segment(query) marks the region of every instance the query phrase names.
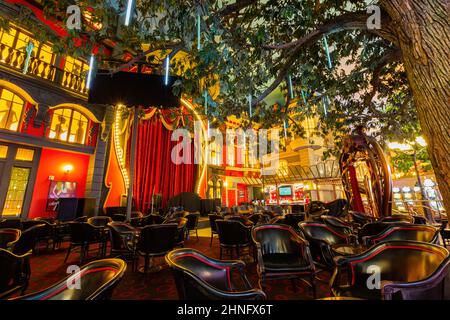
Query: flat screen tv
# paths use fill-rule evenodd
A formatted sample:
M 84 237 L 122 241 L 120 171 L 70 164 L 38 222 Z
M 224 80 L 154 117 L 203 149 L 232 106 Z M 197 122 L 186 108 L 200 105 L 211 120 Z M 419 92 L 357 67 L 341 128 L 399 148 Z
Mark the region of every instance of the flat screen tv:
M 77 182 L 59 181 L 51 181 L 49 189 L 47 204 L 47 211 L 57 211 L 58 199 L 63 198 L 76 198 L 76 188 Z
M 279 187 L 279 195 L 282 196 L 291 196 L 292 194 L 292 187 L 288 186 L 282 186 L 284 187 Z

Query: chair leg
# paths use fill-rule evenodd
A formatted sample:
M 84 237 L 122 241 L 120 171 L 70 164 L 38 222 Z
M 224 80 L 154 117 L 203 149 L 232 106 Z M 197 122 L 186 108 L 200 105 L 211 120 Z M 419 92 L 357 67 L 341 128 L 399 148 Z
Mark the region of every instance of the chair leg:
M 199 240 L 198 233 L 198 229 L 195 229 L 196 233 L 197 242 Z
M 64 261 L 65 264 L 70 254 L 72 247 L 72 245 L 70 244 L 65 258 Z
M 316 299 L 317 298 L 317 294 L 315 284 L 315 276 L 313 273 L 310 278 L 313 296 L 313 299 Z

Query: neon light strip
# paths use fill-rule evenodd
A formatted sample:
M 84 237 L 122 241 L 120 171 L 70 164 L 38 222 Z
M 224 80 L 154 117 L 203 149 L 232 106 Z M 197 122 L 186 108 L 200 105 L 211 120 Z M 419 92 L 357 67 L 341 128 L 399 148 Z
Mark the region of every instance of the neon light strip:
M 333 67 L 330 54 L 329 49 L 329 48 L 326 36 L 323 37 L 324 47 L 326 52 L 328 63 L 328 68 L 330 69 L 334 68 Z
M 126 15 L 125 22 L 125 26 L 128 26 L 130 22 L 131 18 L 131 12 L 132 8 L 133 0 L 128 0 Z
M 188 108 L 194 115 L 197 120 L 200 121 L 205 141 L 208 141 L 207 131 L 205 125 L 205 123 L 195 109 L 195 107 L 188 101 L 183 98 L 180 99 L 180 100 L 182 104 Z M 199 179 L 197 187 L 197 193 L 200 193 L 200 189 L 202 185 L 202 181 L 205 179 L 206 175 L 207 168 L 206 159 L 206 150 L 204 150 L 203 153 L 204 164 L 203 167 L 202 172 Z
M 248 97 L 249 103 L 249 116 L 252 117 L 252 97 L 250 93 Z
M 89 70 L 86 82 L 86 88 L 89 89 L 90 89 L 91 80 L 92 78 L 92 74 L 94 66 L 95 61 L 94 59 L 94 55 L 92 54 L 90 58 Z
M 287 141 L 287 124 L 285 119 L 283 122 L 284 132 L 285 138 Z
M 168 85 L 169 77 L 169 72 L 170 62 L 169 55 L 166 59 L 165 74 L 165 83 L 166 87 Z
M 292 86 L 292 79 L 290 75 L 288 77 L 289 87 L 291 99 L 294 99 L 295 95 L 294 97 L 294 94 Z
M 207 95 L 207 91 L 205 91 L 204 94 L 204 101 L 205 115 L 207 115 L 208 111 Z
M 115 119 L 113 134 L 114 136 L 114 141 L 115 151 L 119 166 L 124 182 L 127 191 L 129 187 L 129 182 L 130 184 L 128 173 L 125 166 L 125 159 L 122 148 L 120 145 L 120 135 L 119 137 L 120 128 L 119 126 L 121 118 L 121 109 L 123 108 L 118 107 L 116 112 Z
M 328 96 L 324 96 L 323 95 L 322 100 L 324 111 L 325 116 L 327 116 L 328 98 L 329 100 Z
M 305 90 L 301 90 L 302 98 L 305 105 L 307 105 L 306 96 L 306 95 L 304 91 Z

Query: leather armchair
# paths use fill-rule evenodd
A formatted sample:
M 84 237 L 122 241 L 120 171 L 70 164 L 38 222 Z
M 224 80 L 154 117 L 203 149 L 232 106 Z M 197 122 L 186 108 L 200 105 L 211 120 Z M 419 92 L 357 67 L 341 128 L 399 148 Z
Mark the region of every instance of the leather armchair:
M 87 223 L 88 223 L 96 227 L 107 227 L 108 223 L 112 222 L 113 221 L 111 217 L 107 216 L 95 216 L 97 217 L 92 217 L 88 218 Z
M 384 222 L 395 222 L 408 223 L 412 223 L 414 222 L 414 218 L 412 216 L 403 214 L 396 214 L 398 215 L 393 215 L 384 217 L 379 221 Z
M 286 214 L 285 216 L 281 216 L 273 218 L 270 222 L 272 224 L 283 224 L 291 226 L 294 230 L 298 231 L 299 229 L 298 224 L 301 222 L 305 221 L 306 217 L 304 213 L 300 213 L 294 214 L 295 213 L 291 214 Z
M 9 228 L 23 230 L 22 222 L 23 220 L 19 218 L 7 218 L 9 219 L 4 219 L 1 221 L 0 222 L 0 228 Z
M 300 230 L 300 234 L 303 234 L 305 238 L 309 241 L 312 255 L 315 262 L 323 268 L 326 269 L 333 269 L 335 265 L 333 259 L 335 255 L 336 255 L 332 249 L 332 245 L 343 244 L 348 244 L 355 242 L 356 238 L 351 234 L 342 232 L 342 230 L 333 227 L 324 223 L 318 222 L 304 222 L 299 224 Z
M 252 215 L 248 218 L 254 225 L 264 224 L 269 222 L 270 218 L 270 216 L 265 214 L 256 213 Z
M 185 218 L 187 219 L 186 230 L 187 236 L 189 237 L 190 232 L 195 231 L 197 239 L 198 241 L 198 223 L 200 215 L 199 213 L 189 213 Z
M 360 226 L 362 226 L 368 223 L 375 222 L 376 220 L 376 218 L 369 216 L 364 213 L 355 211 L 348 211 L 350 215 L 352 218 L 353 222 Z
M 339 218 L 345 217 L 347 213 L 348 207 L 348 203 L 346 199 L 337 199 L 335 200 L 324 204 L 325 209 L 328 209 L 329 211 L 328 215 L 333 216 Z
M 353 226 L 349 223 L 341 219 L 334 216 L 326 215 L 322 215 L 320 218 L 322 222 L 334 228 L 340 229 L 343 233 L 353 233 Z
M 240 252 L 241 248 L 247 247 L 247 248 L 253 245 L 251 238 L 250 232 L 251 226 L 245 226 L 242 222 L 235 220 L 216 220 L 217 231 L 218 233 L 220 245 L 220 259 L 222 259 L 223 249 L 228 250 L 232 259 L 233 257 L 233 249 L 236 249 L 237 257 L 240 258 Z
M 366 299 L 397 299 L 401 298 L 412 299 L 430 299 L 443 298 L 443 279 L 447 276 L 449 261 L 449 254 L 448 250 L 438 245 L 413 241 L 390 241 L 377 244 L 362 254 L 335 258 L 336 266 L 330 284 L 334 296 L 348 296 Z M 374 272 L 379 272 L 380 285 L 377 287 L 373 276 Z M 369 289 L 368 283 L 373 285 Z M 348 280 L 343 283 L 343 278 Z M 374 267 L 379 269 L 369 269 Z M 342 277 L 344 272 L 346 276 Z
M 21 231 L 17 229 L 7 228 L 3 228 L 5 229 L 0 229 L 0 248 L 8 250 L 11 249 L 21 236 Z
M 320 216 L 328 213 L 328 209 L 326 209 L 325 205 L 323 202 L 319 201 L 311 201 L 306 207 L 306 216 L 308 220 L 313 220 L 320 219 Z
M 119 258 L 123 259 L 127 261 L 132 261 L 132 270 L 135 271 L 135 263 L 137 258 L 135 250 L 135 246 L 138 233 L 137 229 L 126 223 L 122 222 L 112 222 L 108 224 L 110 235 L 110 240 L 111 246 L 110 253 L 111 257 Z
M 28 285 L 29 280 L 31 271 L 29 261 L 29 256 L 31 255 L 31 251 L 22 255 L 17 255 L 9 251 L 0 248 L 0 299 L 4 299 L 11 295 L 20 290 L 22 295 L 26 289 Z
M 44 290 L 15 298 L 18 300 L 109 300 L 115 288 L 121 280 L 126 270 L 126 263 L 120 259 L 104 259 L 92 262 L 82 267 L 78 272 L 67 277 L 55 284 Z M 76 279 L 80 279 L 81 287 L 76 289 Z M 73 287 L 67 285 L 73 283 Z
M 139 239 L 137 245 L 137 250 L 138 254 L 144 256 L 144 260 L 145 262 L 143 272 L 148 272 L 150 265 L 150 259 L 159 256 L 163 256 L 174 248 L 176 239 L 178 235 L 178 223 L 169 223 L 167 224 L 162 224 L 145 226 L 141 231 Z
M 396 240 L 406 240 L 426 242 L 432 243 L 436 243 L 439 239 L 439 229 L 432 226 L 421 225 L 417 225 L 411 224 L 412 225 L 405 224 L 407 225 L 394 225 L 386 229 L 380 233 L 372 236 L 364 237 L 363 242 L 368 246 L 370 246 L 380 242 Z
M 163 222 L 164 224 L 175 223 L 177 224 L 178 231 L 176 236 L 175 239 L 175 246 L 184 247 L 184 243 L 186 232 L 186 228 L 188 220 L 187 218 L 181 217 L 176 217 L 178 218 L 174 218 L 168 219 Z
M 260 289 L 253 289 L 244 272 L 245 266 L 244 262 L 237 260 L 222 261 L 210 258 L 198 251 L 193 249 L 179 249 L 170 252 L 165 257 L 167 264 L 171 267 L 175 280 L 178 293 L 179 299 L 184 300 L 261 300 L 266 299 L 266 295 Z
M 100 244 L 99 255 L 103 253 L 105 249 L 103 246 L 104 243 L 102 234 L 103 228 L 97 227 L 92 225 L 86 222 L 69 222 L 70 232 L 70 243 L 64 262 L 66 262 L 73 248 L 77 247 L 81 247 L 80 254 L 80 263 L 83 263 L 84 259 L 85 259 L 89 252 L 89 245 L 94 244 Z
M 252 230 L 252 237 L 257 249 L 257 261 L 258 259 L 257 269 L 260 279 L 260 286 L 264 289 L 266 280 L 273 279 L 291 279 L 295 289 L 295 279 L 301 279 L 311 286 L 313 293 L 313 297 L 316 298 L 316 293 L 314 281 L 315 279 L 315 266 L 311 254 L 308 241 L 302 238 L 288 225 L 276 224 L 268 224 L 254 227 Z M 304 279 L 308 278 L 309 282 Z
M 12 248 L 12 252 L 17 255 L 23 255 L 31 251 L 32 252 L 34 251 L 37 241 L 38 241 L 39 231 L 47 227 L 43 224 L 39 224 L 34 226 L 33 226 L 22 232 L 21 236 L 20 237 L 17 242 L 16 241 L 14 245 Z
M 217 231 L 216 220 L 223 219 L 223 216 L 218 214 L 208 214 L 210 225 L 211 232 L 210 247 L 212 246 L 212 242 L 213 240 L 214 234 L 218 234 Z

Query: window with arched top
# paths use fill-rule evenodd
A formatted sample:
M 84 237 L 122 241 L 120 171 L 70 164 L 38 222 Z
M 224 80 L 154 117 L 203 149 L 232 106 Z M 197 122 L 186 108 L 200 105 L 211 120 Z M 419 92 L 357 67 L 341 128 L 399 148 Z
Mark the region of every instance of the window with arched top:
M 25 104 L 25 100 L 13 92 L 5 88 L 0 87 L 0 129 L 4 129 L 14 131 L 18 131 L 22 117 L 24 109 Z
M 88 118 L 83 114 L 75 109 L 69 108 L 60 108 L 52 110 L 53 112 L 50 129 L 48 137 L 51 139 L 59 140 L 60 141 L 79 144 L 85 144 L 88 130 L 88 126 L 89 122 Z

